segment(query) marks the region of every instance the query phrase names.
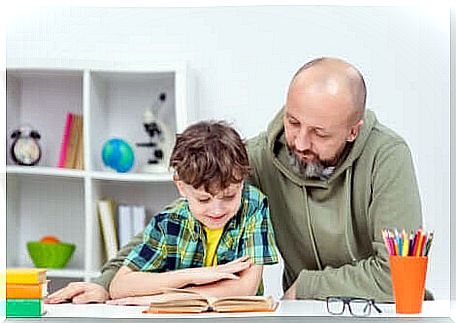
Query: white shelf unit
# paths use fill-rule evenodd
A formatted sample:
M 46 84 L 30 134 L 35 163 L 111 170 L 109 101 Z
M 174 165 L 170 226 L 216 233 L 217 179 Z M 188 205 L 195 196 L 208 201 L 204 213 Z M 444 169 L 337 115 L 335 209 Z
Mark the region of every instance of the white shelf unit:
M 7 66 L 7 264 L 11 267 L 34 267 L 26 249 L 26 241 L 38 240 L 45 235 L 55 235 L 62 241 L 76 244 L 76 251 L 65 269 L 49 270 L 48 275 L 51 279 L 82 280 L 87 281 L 96 276 L 105 259 L 96 205 L 97 199 L 110 198 L 121 204 L 145 205 L 147 215 L 151 216 L 178 196 L 173 184 L 171 173 L 141 173 L 141 165 L 146 163 L 149 151 L 144 148 L 137 148 L 136 143 L 148 140 L 142 122 L 144 110 L 155 102 L 160 92 L 166 92 L 167 98 L 159 113 L 159 117 L 167 124 L 173 133 L 182 131 L 187 126 L 186 97 L 186 64 L 124 64 L 109 62 L 54 62 L 49 60 L 28 62 L 14 66 Z M 85 170 L 56 168 L 67 112 L 83 114 L 84 158 Z M 27 123 L 41 133 L 42 157 L 38 165 L 30 167 L 18 166 L 12 161 L 9 151 L 11 141 L 10 136 L 14 129 Z M 135 153 L 135 165 L 130 172 L 121 174 L 106 169 L 102 164 L 101 151 L 104 141 L 117 136 L 130 143 Z

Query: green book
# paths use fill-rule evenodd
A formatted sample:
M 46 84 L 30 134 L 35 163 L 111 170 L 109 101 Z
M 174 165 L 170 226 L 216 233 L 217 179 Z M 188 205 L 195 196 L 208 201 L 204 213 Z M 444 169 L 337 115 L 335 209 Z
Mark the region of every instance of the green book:
M 44 310 L 43 303 L 41 299 L 6 299 L 6 317 L 39 317 L 44 314 Z

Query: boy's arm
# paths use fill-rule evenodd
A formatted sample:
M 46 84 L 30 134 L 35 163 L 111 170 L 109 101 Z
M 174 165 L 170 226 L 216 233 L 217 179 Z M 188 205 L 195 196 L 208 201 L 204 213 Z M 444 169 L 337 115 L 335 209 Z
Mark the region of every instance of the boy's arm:
M 165 288 L 182 288 L 190 284 L 197 285 L 201 285 L 210 284 L 222 280 L 241 280 L 252 279 L 253 277 L 246 277 L 234 275 L 236 272 L 243 276 L 243 272 L 250 269 L 251 265 L 246 256 L 226 264 L 214 267 L 208 267 L 190 268 L 166 272 L 145 272 L 135 271 L 124 265 L 116 274 L 110 286 L 110 294 L 112 299 L 124 298 L 133 296 L 152 295 L 159 293 Z
M 164 288 L 182 288 L 188 284 L 191 278 L 182 270 L 172 271 L 159 273 L 155 272 L 148 272 L 134 271 L 124 265 L 116 274 L 110 285 L 109 292 L 112 299 L 125 298 L 123 297 L 150 295 L 158 294 Z
M 199 292 L 204 295 L 215 297 L 240 296 L 251 296 L 256 295 L 259 286 L 262 278 L 263 265 L 251 265 L 249 268 L 239 273 L 239 280 L 228 280 L 218 281 L 214 283 L 201 286 L 188 287 L 190 289 Z
M 124 246 L 119 250 L 115 257 L 111 259 L 105 264 L 103 266 L 101 270 L 101 275 L 93 280 L 93 282 L 104 287 L 109 292 L 109 287 L 111 282 L 115 275 L 118 271 L 123 265 L 125 259 L 132 250 L 143 241 L 143 236 L 144 232 L 140 232 L 135 236 Z

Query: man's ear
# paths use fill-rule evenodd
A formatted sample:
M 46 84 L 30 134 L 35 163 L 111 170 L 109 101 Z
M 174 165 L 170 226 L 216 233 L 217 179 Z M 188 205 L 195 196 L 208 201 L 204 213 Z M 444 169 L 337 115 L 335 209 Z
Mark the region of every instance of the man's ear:
M 180 178 L 176 175 L 173 176 L 173 181 L 177 188 L 179 192 L 182 197 L 186 198 L 186 193 L 184 183 L 179 179 Z
M 352 142 L 356 139 L 363 124 L 364 123 L 363 120 L 359 120 L 356 124 L 351 127 L 349 136 L 348 136 L 346 141 L 348 142 Z

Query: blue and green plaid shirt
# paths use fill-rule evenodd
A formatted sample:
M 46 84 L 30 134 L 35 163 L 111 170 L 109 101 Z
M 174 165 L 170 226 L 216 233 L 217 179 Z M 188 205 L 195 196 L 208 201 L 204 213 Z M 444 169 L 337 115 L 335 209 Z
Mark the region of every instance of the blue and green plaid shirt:
M 202 225 L 190 212 L 187 200 L 179 199 L 178 201 L 153 217 L 144 232 L 143 242 L 134 248 L 125 260 L 124 265 L 135 271 L 163 272 L 181 269 L 204 266 L 206 237 Z M 255 187 L 245 184 L 243 189 L 240 208 L 235 216 L 226 224 L 217 249 L 217 264 L 223 264 L 244 256 L 249 256 L 253 263 L 259 265 L 273 264 L 278 262 L 278 254 L 269 214 L 269 209 L 267 197 Z

